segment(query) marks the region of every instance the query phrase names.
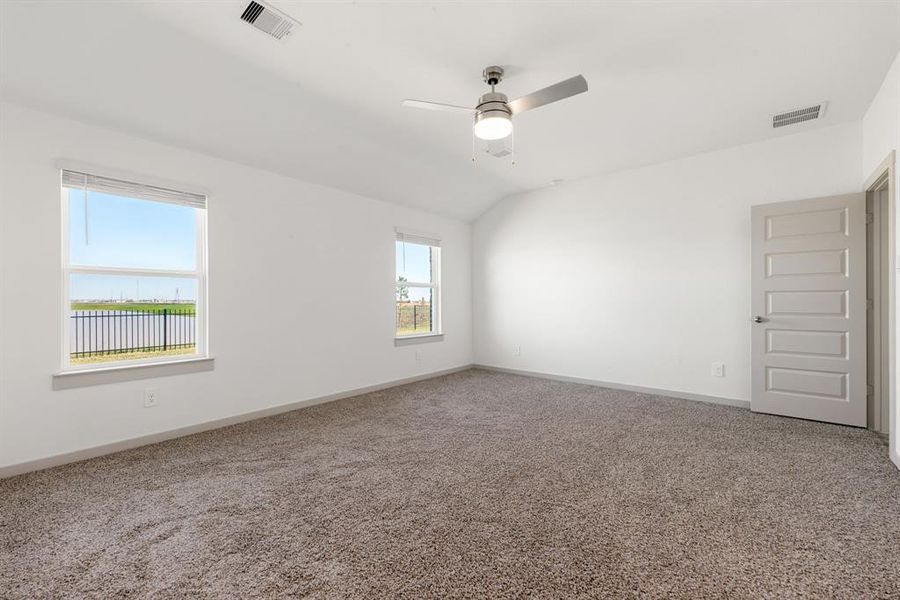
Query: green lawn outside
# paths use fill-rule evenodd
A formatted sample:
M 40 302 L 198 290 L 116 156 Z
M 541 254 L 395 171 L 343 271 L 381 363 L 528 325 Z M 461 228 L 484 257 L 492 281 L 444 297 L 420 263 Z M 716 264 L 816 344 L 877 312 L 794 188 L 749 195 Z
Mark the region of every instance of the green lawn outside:
M 395 334 L 396 336 L 417 335 L 432 333 L 431 326 L 424 326 L 416 329 L 410 328 L 397 328 Z
M 196 306 L 192 303 L 152 303 L 130 302 L 84 303 L 73 302 L 71 305 L 71 310 L 105 311 L 110 310 L 115 311 L 138 312 L 152 312 L 161 311 L 165 309 L 172 312 L 177 311 L 183 314 L 188 313 L 194 313 Z
M 98 353 L 94 355 L 84 356 L 71 356 L 70 360 L 71 364 L 76 365 L 132 360 L 147 358 L 154 358 L 162 356 L 171 356 L 196 354 L 196 346 L 192 344 L 187 346 L 166 350 L 148 350 L 146 351 L 136 350 L 128 352 L 118 352 Z

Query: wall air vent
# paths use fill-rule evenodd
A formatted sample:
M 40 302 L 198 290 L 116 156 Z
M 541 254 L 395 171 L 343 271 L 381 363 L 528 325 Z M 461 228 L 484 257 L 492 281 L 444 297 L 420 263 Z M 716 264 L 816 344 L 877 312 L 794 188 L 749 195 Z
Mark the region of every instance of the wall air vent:
M 823 118 L 827 105 L 826 101 L 812 106 L 793 110 L 774 115 L 772 123 L 773 128 L 778 128 L 803 122 Z
M 278 10 L 266 4 L 251 0 L 242 13 L 240 18 L 247 23 L 279 40 L 282 40 L 289 36 L 294 28 L 299 26 L 300 23 Z

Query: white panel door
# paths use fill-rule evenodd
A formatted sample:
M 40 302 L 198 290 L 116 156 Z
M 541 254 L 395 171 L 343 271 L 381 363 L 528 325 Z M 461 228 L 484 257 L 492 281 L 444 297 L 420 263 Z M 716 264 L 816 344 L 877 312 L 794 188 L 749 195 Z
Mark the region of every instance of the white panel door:
M 751 317 L 752 337 L 752 384 L 751 411 L 866 427 L 866 244 L 865 193 L 831 197 L 754 206 L 751 210 L 752 224 Z

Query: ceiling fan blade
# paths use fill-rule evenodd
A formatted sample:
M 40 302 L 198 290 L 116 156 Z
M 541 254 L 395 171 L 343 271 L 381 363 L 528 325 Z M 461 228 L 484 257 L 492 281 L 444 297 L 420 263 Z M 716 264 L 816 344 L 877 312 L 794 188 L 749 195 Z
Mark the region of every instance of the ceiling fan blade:
M 417 100 L 405 99 L 401 104 L 405 107 L 432 110 L 463 113 L 471 115 L 475 114 L 475 109 L 460 106 Z
M 579 75 L 513 100 L 507 103 L 508 107 L 514 115 L 529 110 L 576 95 L 588 91 L 588 85 L 583 75 Z

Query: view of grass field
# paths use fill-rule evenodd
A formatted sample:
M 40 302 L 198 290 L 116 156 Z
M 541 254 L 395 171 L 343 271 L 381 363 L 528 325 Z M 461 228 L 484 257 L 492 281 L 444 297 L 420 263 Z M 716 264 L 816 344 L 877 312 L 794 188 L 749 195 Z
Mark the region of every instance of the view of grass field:
M 430 327 L 420 327 L 415 329 L 411 328 L 405 328 L 397 329 L 396 334 L 398 336 L 413 335 L 431 333 Z
M 74 356 L 70 357 L 70 363 L 74 365 L 78 365 L 98 363 L 113 361 L 123 361 L 143 359 L 151 357 L 176 356 L 194 354 L 196 351 L 196 346 L 192 344 L 191 345 L 167 350 L 150 350 L 123 352 L 112 352 L 86 356 Z
M 71 310 L 105 311 L 109 310 L 116 311 L 144 312 L 168 310 L 191 314 L 195 312 L 195 304 L 184 302 L 179 303 L 153 302 L 85 302 L 73 301 L 71 304 Z

